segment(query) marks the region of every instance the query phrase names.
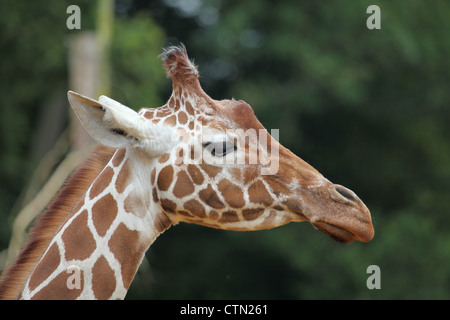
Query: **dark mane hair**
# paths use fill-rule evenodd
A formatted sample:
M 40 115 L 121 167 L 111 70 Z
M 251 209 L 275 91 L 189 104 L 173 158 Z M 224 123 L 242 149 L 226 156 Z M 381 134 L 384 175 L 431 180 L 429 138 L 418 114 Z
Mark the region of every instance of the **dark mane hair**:
M 13 264 L 4 271 L 0 280 L 0 299 L 18 299 L 27 279 L 42 256 L 59 228 L 67 218 L 70 212 L 75 208 L 81 197 L 87 190 L 94 180 L 113 156 L 115 149 L 100 146 L 96 148 L 88 159 L 70 176 L 44 212 L 38 217 L 29 235 L 29 239 Z

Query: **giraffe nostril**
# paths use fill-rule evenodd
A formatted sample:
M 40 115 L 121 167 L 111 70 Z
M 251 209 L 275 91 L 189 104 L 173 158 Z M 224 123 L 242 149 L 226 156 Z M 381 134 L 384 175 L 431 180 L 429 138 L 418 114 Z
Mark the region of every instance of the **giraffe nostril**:
M 333 197 L 334 200 L 342 202 L 347 202 L 349 201 L 354 203 L 359 202 L 359 200 L 357 196 L 350 190 L 340 185 L 333 185 L 331 188 L 331 193 Z
M 352 201 L 354 201 L 356 200 L 353 196 L 349 191 L 349 190 L 344 188 L 340 186 L 337 186 L 335 189 L 337 192 L 346 198 Z

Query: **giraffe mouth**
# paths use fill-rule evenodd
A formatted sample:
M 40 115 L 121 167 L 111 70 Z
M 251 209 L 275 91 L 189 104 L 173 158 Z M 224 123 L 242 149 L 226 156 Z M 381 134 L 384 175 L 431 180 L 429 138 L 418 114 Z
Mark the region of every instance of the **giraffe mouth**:
M 349 231 L 348 231 L 342 228 L 332 224 L 321 221 L 316 221 L 312 223 L 313 226 L 330 237 L 339 242 L 346 243 L 350 243 L 354 240 L 360 238 Z

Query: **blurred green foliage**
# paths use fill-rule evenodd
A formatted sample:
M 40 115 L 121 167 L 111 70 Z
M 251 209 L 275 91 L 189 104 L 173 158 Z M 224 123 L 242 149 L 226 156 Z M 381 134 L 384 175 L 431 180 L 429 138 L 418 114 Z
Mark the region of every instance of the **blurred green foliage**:
M 215 99 L 233 98 L 247 100 L 266 128 L 280 128 L 280 141 L 331 180 L 354 190 L 372 211 L 376 237 L 369 244 L 356 243 L 346 246 L 336 244 L 306 224 L 292 224 L 272 230 L 242 233 L 218 230 L 185 224 L 168 229 L 151 247 L 129 293 L 129 298 L 178 299 L 216 298 L 279 299 L 450 299 L 450 218 L 448 209 L 450 188 L 450 112 L 449 108 L 450 62 L 450 3 L 446 1 L 291 1 L 117 0 L 112 55 L 112 98 L 135 108 L 160 106 L 170 96 L 170 84 L 157 57 L 164 45 L 183 42 L 199 67 L 203 88 Z M 67 42 L 77 31 L 67 31 L 65 10 L 69 4 L 79 4 L 82 12 L 82 30 L 95 28 L 95 3 L 88 1 L 47 1 L 45 7 L 38 2 L 6 1 L 0 2 L 1 109 L 0 208 L 0 248 L 7 247 L 12 218 L 10 210 L 38 160 L 31 152 L 36 132 L 41 130 L 38 119 L 50 97 L 64 94 L 67 89 Z M 366 7 L 375 3 L 381 7 L 381 30 L 368 30 Z M 366 288 L 367 267 L 373 264 L 381 267 L 381 291 Z

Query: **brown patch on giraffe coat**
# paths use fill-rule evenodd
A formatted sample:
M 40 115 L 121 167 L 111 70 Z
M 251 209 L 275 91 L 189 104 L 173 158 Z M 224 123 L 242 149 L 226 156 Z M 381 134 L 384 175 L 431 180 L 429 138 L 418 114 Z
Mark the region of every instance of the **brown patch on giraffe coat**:
M 156 187 L 153 187 L 152 192 L 153 201 L 156 203 L 159 202 L 159 199 Z
M 219 198 L 218 196 L 209 183 L 208 186 L 204 189 L 199 192 L 199 196 L 202 201 L 211 207 L 217 209 L 223 209 L 225 206 Z
M 169 100 L 168 105 L 170 108 L 174 108 L 174 106 L 175 102 L 173 97 L 172 96 Z
M 184 203 L 184 208 L 190 212 L 194 215 L 200 218 L 204 218 L 206 217 L 205 210 L 204 206 L 198 201 L 194 199 L 193 199 Z
M 189 101 L 186 101 L 185 108 L 188 114 L 193 115 L 194 117 L 195 113 L 194 109 L 192 105 Z
M 187 217 L 193 217 L 193 216 L 190 212 L 183 210 L 178 210 L 175 212 L 179 215 Z
M 171 127 L 175 126 L 177 122 L 176 115 L 171 115 L 171 116 L 165 119 L 163 123 L 164 125 L 171 126 Z
M 252 181 L 257 177 L 259 176 L 259 175 L 256 169 L 251 167 L 244 169 L 244 184 L 246 185 L 250 183 Z
M 57 276 L 46 286 L 41 290 L 34 295 L 31 299 L 34 300 L 74 300 L 79 297 L 84 287 L 84 275 L 83 270 L 80 270 L 80 288 L 75 287 L 70 289 L 67 285 L 67 279 L 73 275 L 69 272 L 62 272 Z
M 231 182 L 227 179 L 222 179 L 218 185 L 218 188 L 225 200 L 231 207 L 236 208 L 242 208 L 245 204 L 243 193 L 240 187 L 239 187 Z
M 164 210 L 169 213 L 175 213 L 177 206 L 174 202 L 168 199 L 161 199 L 161 205 Z
M 182 111 L 181 110 L 178 114 L 178 122 L 183 125 L 186 124 L 188 119 L 186 113 Z
M 88 216 L 87 210 L 84 210 L 73 220 L 64 232 L 62 236 L 62 239 L 65 245 L 65 259 L 68 261 L 76 259 L 77 260 L 83 260 L 91 256 L 94 251 L 96 247 L 96 243 L 87 224 Z
M 151 178 L 150 176 L 151 180 L 149 181 L 151 181 L 151 185 L 154 185 L 155 183 L 156 172 L 156 168 L 153 168 L 151 172 Z
M 172 111 L 169 109 L 165 107 L 160 107 L 162 108 L 159 108 L 156 114 L 156 117 L 160 117 L 159 118 L 168 116 Z
M 179 166 L 183 164 L 184 164 L 184 148 L 181 147 L 177 147 L 177 151 L 175 151 L 175 163 L 178 167 Z
M 223 212 L 219 220 L 219 223 L 229 223 L 236 222 L 240 220 L 238 215 L 235 211 L 231 210 Z
M 118 167 L 122 162 L 126 153 L 126 149 L 119 149 L 116 153 L 112 160 L 112 163 L 114 167 Z
M 242 181 L 242 173 L 240 168 L 232 168 L 231 167 L 230 172 L 232 176 L 235 181 Z
M 187 169 L 190 176 L 195 184 L 200 185 L 203 183 L 204 179 L 203 175 L 199 169 L 195 165 L 189 164 Z
M 139 265 L 143 257 L 146 248 L 142 244 L 139 237 L 139 232 L 128 229 L 122 222 L 117 228 L 108 243 L 110 249 L 114 256 L 120 262 L 123 283 L 125 288 L 128 289 L 133 279 Z
M 116 281 L 114 272 L 111 268 L 106 258 L 102 255 L 95 263 L 92 269 L 92 287 L 95 298 L 99 300 L 105 300 L 109 299 L 115 290 L 116 286 Z
M 133 194 L 129 194 L 125 200 L 124 201 L 124 208 L 127 213 L 133 213 L 133 209 L 135 197 Z
M 261 216 L 264 212 L 264 209 L 262 208 L 252 208 L 250 209 L 244 209 L 242 210 L 242 214 L 245 220 L 250 221 L 254 220 Z
M 268 184 L 272 191 L 275 196 L 286 195 L 291 195 L 292 193 L 292 191 L 284 184 L 278 181 L 277 181 L 270 177 L 266 178 L 265 179 L 266 183 Z
M 171 220 L 168 217 L 164 212 L 160 212 L 162 213 L 157 214 L 155 219 L 154 222 L 154 226 L 158 233 L 161 233 L 168 229 L 172 224 Z
M 158 161 L 159 163 L 163 163 L 167 162 L 167 161 L 170 157 L 170 153 L 165 153 L 162 155 L 161 156 Z
M 115 184 L 116 189 L 118 193 L 123 193 L 128 184 L 128 182 L 130 175 L 130 167 L 129 162 L 127 159 L 126 162 L 122 167 L 117 177 Z
M 104 236 L 114 220 L 118 212 L 118 206 L 116 201 L 111 194 L 107 194 L 95 203 L 92 208 L 92 217 L 94 226 L 98 234 L 103 237 Z
M 258 180 L 251 185 L 248 190 L 249 198 L 249 200 L 253 203 L 263 204 L 264 206 L 268 206 L 272 204 L 273 200 L 271 196 L 265 187 L 262 181 Z
M 210 210 L 210 213 L 209 211 L 208 215 L 211 220 L 217 220 L 219 218 L 219 214 L 218 212 L 214 210 Z
M 41 261 L 37 266 L 30 279 L 29 286 L 30 290 L 34 290 L 37 286 L 50 276 L 57 268 L 60 262 L 60 255 L 57 244 L 53 243 Z
M 150 198 L 150 194 L 145 193 L 144 195 L 139 195 L 139 196 L 135 193 L 133 192 L 128 195 L 124 202 L 124 208 L 127 213 L 133 214 L 136 216 L 140 217 L 144 217 L 148 208 L 149 208 L 150 203 L 151 199 Z
M 174 173 L 173 167 L 170 165 L 165 167 L 159 172 L 157 180 L 157 185 L 160 191 L 167 191 L 169 188 L 172 182 Z
M 190 158 L 191 160 L 195 160 L 196 158 L 195 150 L 196 150 L 194 146 L 192 145 L 191 144 L 190 151 Z
M 149 110 L 147 109 L 144 114 L 144 116 L 146 119 L 150 119 L 149 120 L 154 118 L 155 114 L 154 110 Z
M 203 162 L 200 165 L 201 168 L 207 173 L 210 178 L 214 178 L 216 175 L 222 171 L 222 167 L 210 165 Z
M 110 167 L 106 167 L 103 171 L 98 177 L 90 189 L 89 198 L 92 199 L 99 195 L 111 182 L 112 178 L 114 174 L 114 170 Z
M 179 171 L 177 175 L 177 179 L 174 186 L 173 193 L 177 198 L 182 198 L 193 193 L 195 190 L 194 186 L 188 174 L 184 171 Z

